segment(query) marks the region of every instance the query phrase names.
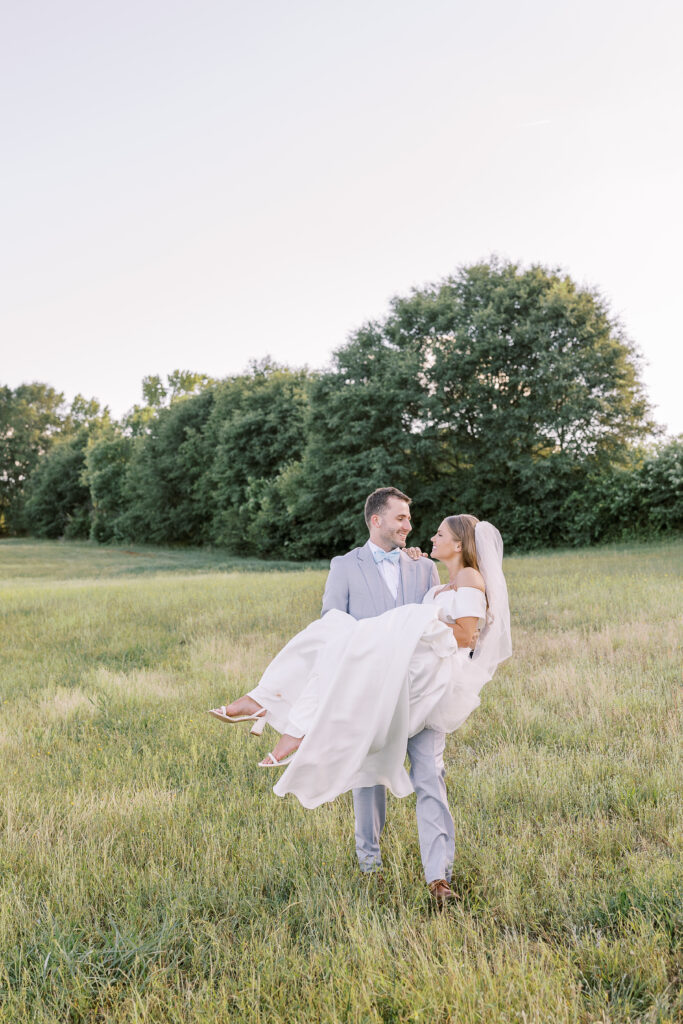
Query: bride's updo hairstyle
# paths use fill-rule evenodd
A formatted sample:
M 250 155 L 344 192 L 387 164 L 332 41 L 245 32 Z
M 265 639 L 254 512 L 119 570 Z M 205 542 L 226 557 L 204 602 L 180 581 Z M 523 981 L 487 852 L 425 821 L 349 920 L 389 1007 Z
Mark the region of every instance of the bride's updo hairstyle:
M 479 572 L 476 549 L 475 536 L 475 528 L 479 521 L 477 517 L 467 514 L 448 516 L 445 521 L 456 541 L 460 541 L 462 545 L 462 555 L 464 567 L 472 567 Z

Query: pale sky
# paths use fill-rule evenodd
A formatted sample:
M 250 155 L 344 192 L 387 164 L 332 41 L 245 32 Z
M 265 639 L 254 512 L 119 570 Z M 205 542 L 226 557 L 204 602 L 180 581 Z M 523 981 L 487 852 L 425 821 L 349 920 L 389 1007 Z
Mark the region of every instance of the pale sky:
M 0 9 L 2 232 L 0 294 L 0 384 L 45 381 L 68 395 L 95 396 L 118 416 L 140 399 L 142 376 L 180 368 L 226 377 L 267 354 L 290 365 L 324 366 L 353 329 L 386 313 L 389 300 L 491 254 L 560 267 L 581 283 L 597 286 L 646 358 L 644 377 L 657 419 L 673 433 L 681 431 L 681 242 L 683 238 L 682 9 L 678 0 L 481 1 L 411 0 L 240 0 L 5 0 Z

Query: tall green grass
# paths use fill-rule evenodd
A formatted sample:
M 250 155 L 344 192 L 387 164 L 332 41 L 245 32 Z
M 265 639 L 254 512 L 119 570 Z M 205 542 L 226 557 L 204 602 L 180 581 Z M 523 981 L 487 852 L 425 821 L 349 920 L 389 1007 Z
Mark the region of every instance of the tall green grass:
M 255 766 L 275 738 L 269 729 L 261 740 L 208 718 L 206 709 L 249 688 L 284 641 L 318 614 L 325 572 L 315 567 L 283 573 L 221 559 L 220 554 L 0 542 L 0 763 L 0 1021 L 5 1022 L 400 1022 L 673 1022 L 683 1020 L 680 625 L 682 544 L 650 545 L 512 558 L 506 564 L 514 617 L 514 657 L 485 689 L 481 708 L 447 743 L 447 780 L 456 829 L 455 883 L 462 901 L 442 914 L 433 913 L 421 873 L 413 799 L 390 802 L 382 876 L 361 877 L 353 861 L 353 810 L 348 796 L 310 813 L 271 794 L 274 775 Z

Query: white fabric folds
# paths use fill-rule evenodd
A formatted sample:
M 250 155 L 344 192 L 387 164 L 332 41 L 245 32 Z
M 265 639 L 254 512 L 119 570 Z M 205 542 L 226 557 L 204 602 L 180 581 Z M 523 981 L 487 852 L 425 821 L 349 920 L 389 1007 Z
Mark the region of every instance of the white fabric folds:
M 472 588 L 442 591 L 432 587 L 421 605 L 403 605 L 378 616 L 360 620 L 334 609 L 295 636 L 269 665 L 260 682 L 250 695 L 267 710 L 266 720 L 276 731 L 304 737 L 297 753 L 273 789 L 279 797 L 292 792 L 306 808 L 316 807 L 355 787 L 385 785 L 399 798 L 414 791 L 404 765 L 408 738 L 426 727 L 447 733 L 460 727 L 478 705 L 480 689 L 492 676 L 499 662 L 511 653 L 507 592 L 502 571 L 502 540 L 492 524 L 479 524 L 476 533 L 478 558 L 481 526 L 491 527 L 481 535 L 484 567 L 479 562 L 487 587 L 488 611 L 484 594 Z M 481 633 L 473 659 L 468 649 L 459 649 L 448 622 L 465 617 L 479 617 Z
M 382 784 L 400 798 L 414 791 L 404 766 L 407 741 L 411 731 L 408 667 L 421 638 L 429 626 L 436 626 L 435 635 L 442 648 L 440 660 L 447 663 L 454 650 L 449 642 L 444 648 L 443 641 L 449 630 L 436 620 L 437 606 L 405 605 L 372 619 L 356 620 L 342 612 L 331 610 L 315 627 L 323 626 L 328 632 L 328 641 L 321 646 L 315 660 L 314 671 L 317 697 L 315 710 L 297 754 L 274 788 L 276 795 L 295 794 L 305 807 L 315 807 L 352 788 Z

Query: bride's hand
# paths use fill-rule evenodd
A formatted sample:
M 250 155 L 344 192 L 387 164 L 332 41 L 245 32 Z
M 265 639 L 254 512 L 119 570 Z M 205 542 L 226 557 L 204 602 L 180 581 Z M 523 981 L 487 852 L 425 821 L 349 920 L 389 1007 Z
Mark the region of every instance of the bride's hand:
M 422 557 L 428 558 L 429 556 L 425 553 L 423 553 L 419 547 L 409 547 L 405 548 L 406 555 L 407 553 L 412 560 L 418 560 Z

